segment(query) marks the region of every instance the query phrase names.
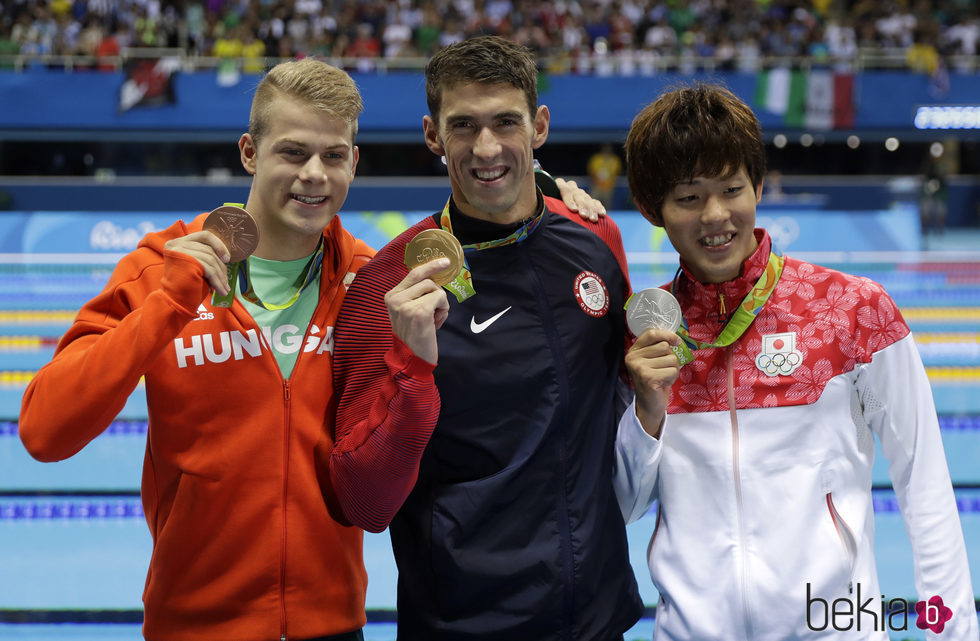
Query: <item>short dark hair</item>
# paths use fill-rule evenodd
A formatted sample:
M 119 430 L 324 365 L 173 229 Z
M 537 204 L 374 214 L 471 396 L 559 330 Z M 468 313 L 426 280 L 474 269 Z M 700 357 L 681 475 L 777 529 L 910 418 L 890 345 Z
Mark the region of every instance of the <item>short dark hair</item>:
M 727 176 L 744 167 L 755 188 L 759 189 L 766 171 L 765 149 L 762 142 L 760 124 L 750 107 L 723 86 L 705 83 L 696 84 L 666 92 L 641 111 L 633 121 L 625 145 L 628 181 L 634 201 L 647 218 L 658 225 L 662 223 L 661 211 L 665 198 L 676 185 L 690 181 L 696 176 Z
M 449 45 L 436 53 L 428 62 L 425 69 L 427 103 L 430 115 L 434 121 L 438 122 L 443 90 L 465 84 L 477 83 L 486 84 L 507 84 L 522 91 L 525 95 L 531 116 L 537 111 L 537 69 L 533 53 L 526 47 L 497 36 L 479 36 Z

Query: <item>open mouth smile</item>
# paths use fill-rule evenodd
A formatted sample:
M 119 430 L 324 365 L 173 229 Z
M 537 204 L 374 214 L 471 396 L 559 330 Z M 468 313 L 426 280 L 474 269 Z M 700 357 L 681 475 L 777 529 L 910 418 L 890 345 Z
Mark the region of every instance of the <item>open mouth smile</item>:
M 708 248 L 722 246 L 730 242 L 734 238 L 735 234 L 734 232 L 723 233 L 715 234 L 703 237 L 699 240 L 700 244 Z
M 485 182 L 493 182 L 503 177 L 508 172 L 508 168 L 501 168 L 497 168 L 477 169 L 471 170 L 471 175 L 477 180 Z
M 304 204 L 311 205 L 317 205 L 322 203 L 328 198 L 325 196 L 307 196 L 299 194 L 290 194 L 291 199 Z

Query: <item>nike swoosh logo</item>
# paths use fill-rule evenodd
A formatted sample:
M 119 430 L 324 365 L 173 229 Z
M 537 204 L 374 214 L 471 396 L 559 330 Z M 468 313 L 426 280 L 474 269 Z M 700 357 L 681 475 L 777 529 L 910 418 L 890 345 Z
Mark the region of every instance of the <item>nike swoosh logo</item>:
M 471 317 L 470 329 L 475 334 L 481 333 L 512 308 L 508 307 L 490 318 L 482 322 L 477 323 L 475 316 Z

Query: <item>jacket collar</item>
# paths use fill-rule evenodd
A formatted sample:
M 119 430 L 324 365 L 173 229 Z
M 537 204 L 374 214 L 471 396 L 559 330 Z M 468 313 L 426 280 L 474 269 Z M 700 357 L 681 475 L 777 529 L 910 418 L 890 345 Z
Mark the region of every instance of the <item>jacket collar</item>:
M 453 233 L 462 245 L 490 242 L 497 240 L 504 239 L 544 211 L 544 201 L 542 193 L 538 188 L 535 214 L 517 222 L 508 224 L 499 224 L 484 220 L 471 217 L 461 212 L 455 202 L 454 198 L 450 197 L 449 202 L 449 210 Z M 441 212 L 436 212 L 433 217 L 437 227 L 441 227 Z
M 337 286 L 337 281 L 345 278 L 349 272 L 355 271 L 373 255 L 374 251 L 361 241 L 355 238 L 343 227 L 338 212 L 323 230 L 324 257 L 321 269 L 321 292 Z M 147 235 L 139 245 L 149 247 L 162 254 L 164 243 L 171 238 L 182 236 L 190 232 L 202 229 L 204 220 L 209 213 L 205 211 L 188 224 L 179 221 L 163 232 Z

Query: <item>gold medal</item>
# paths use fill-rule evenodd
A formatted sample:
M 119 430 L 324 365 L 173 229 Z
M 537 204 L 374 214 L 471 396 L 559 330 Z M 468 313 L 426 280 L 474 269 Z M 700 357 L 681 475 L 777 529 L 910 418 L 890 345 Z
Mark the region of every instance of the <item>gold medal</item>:
M 230 205 L 224 205 L 213 210 L 204 221 L 203 229 L 216 235 L 226 246 L 230 254 L 229 263 L 238 263 L 245 260 L 257 247 L 259 240 L 259 234 L 257 225 L 252 217 L 242 208 Z
M 427 229 L 419 233 L 407 244 L 405 252 L 405 264 L 410 269 L 445 256 L 450 259 L 450 265 L 429 278 L 440 287 L 452 282 L 459 274 L 463 266 L 463 250 L 458 240 L 450 233 L 441 229 Z
M 463 250 L 458 240 L 450 233 L 440 229 L 427 229 L 416 235 L 407 245 L 405 255 L 405 263 L 410 269 L 442 257 L 450 258 L 450 265 L 445 269 L 430 277 L 437 285 L 442 286 L 454 280 L 461 270 L 463 263 Z

